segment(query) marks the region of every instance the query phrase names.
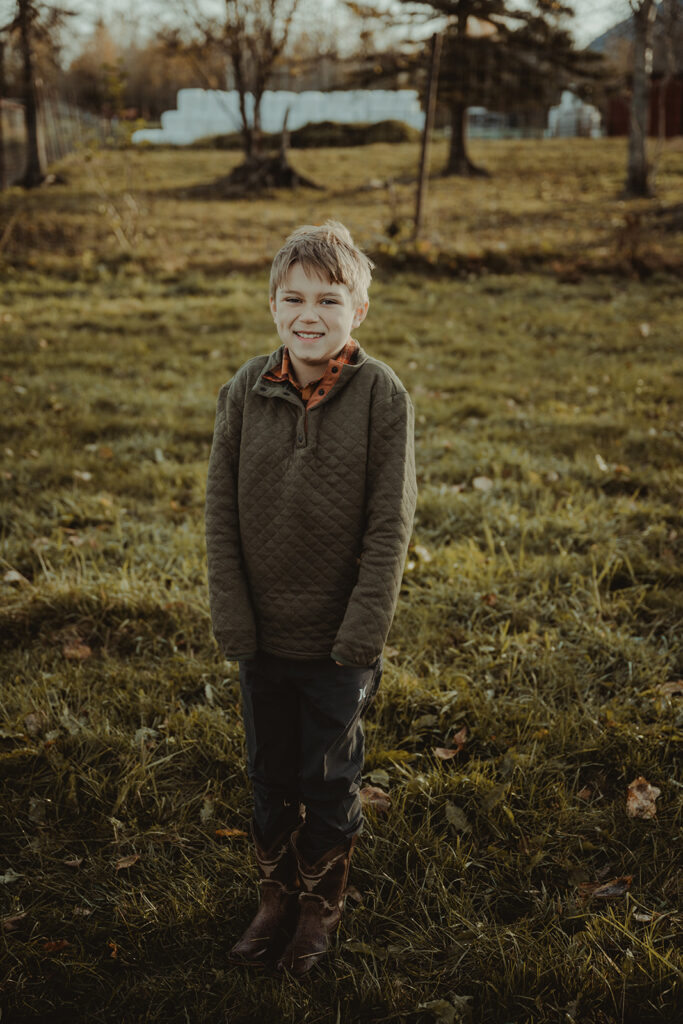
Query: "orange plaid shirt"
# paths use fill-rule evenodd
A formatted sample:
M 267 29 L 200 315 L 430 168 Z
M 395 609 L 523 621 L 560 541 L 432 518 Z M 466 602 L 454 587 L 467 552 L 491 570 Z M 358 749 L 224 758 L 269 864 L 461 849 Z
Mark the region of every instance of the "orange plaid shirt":
M 293 385 L 299 393 L 307 411 L 319 404 L 334 386 L 338 378 L 342 366 L 354 362 L 359 343 L 350 338 L 337 356 L 330 359 L 322 377 L 304 386 L 297 381 L 287 348 L 284 348 L 282 363 L 279 367 L 274 367 L 268 374 L 264 375 L 264 379 L 276 382 L 287 381 Z

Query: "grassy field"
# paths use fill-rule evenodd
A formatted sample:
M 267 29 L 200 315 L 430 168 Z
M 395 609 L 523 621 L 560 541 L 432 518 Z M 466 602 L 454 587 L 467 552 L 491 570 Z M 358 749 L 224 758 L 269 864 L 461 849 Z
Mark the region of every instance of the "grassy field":
M 237 157 L 209 151 L 96 153 L 64 165 L 65 183 L 26 196 L 14 190 L 0 197 L 0 335 L 2 347 L 0 618 L 0 1003 L 3 1023 L 267 1022 L 446 1024 L 671 1024 L 683 1004 L 680 888 L 682 785 L 680 775 L 683 591 L 683 382 L 680 195 L 683 149 L 672 145 L 661 159 L 658 200 L 627 204 L 618 198 L 625 148 L 621 141 L 481 144 L 473 154 L 495 173 L 489 181 L 433 180 L 425 242 L 403 244 L 411 186 L 386 181 L 414 169 L 418 151 L 409 145 L 292 153 L 292 161 L 327 189 L 226 204 L 183 198 L 182 189 L 225 171 Z M 210 633 L 203 534 L 204 486 L 217 389 L 246 358 L 277 345 L 267 304 L 267 261 L 292 225 L 328 216 L 343 218 L 379 263 L 361 344 L 393 365 L 415 398 L 420 498 L 382 689 L 368 716 L 366 781 L 390 793 L 389 813 L 371 811 L 351 872 L 356 888 L 331 956 L 312 984 L 300 985 L 228 966 L 226 954 L 254 911 L 255 874 L 246 837 L 220 830 L 247 830 L 250 813 L 236 668 L 220 659 Z M 641 775 L 660 791 L 653 819 L 627 815 L 627 786 Z M 449 761 L 434 755 L 465 728 L 465 747 Z

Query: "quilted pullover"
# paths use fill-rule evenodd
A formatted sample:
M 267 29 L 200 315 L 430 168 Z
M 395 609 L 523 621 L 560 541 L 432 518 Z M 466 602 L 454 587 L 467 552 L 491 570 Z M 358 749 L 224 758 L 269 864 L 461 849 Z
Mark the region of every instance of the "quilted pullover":
M 248 361 L 219 392 L 208 474 L 205 513 L 209 590 L 213 630 L 222 653 L 229 660 L 246 659 L 261 651 L 304 660 L 328 656 L 348 665 L 370 665 L 381 653 L 395 611 L 412 525 L 416 496 L 413 408 L 407 392 L 392 370 L 359 348 L 355 363 L 342 366 L 339 381 L 317 406 L 308 411 L 292 385 L 267 381 L 263 375 L 282 362 L 283 348 Z

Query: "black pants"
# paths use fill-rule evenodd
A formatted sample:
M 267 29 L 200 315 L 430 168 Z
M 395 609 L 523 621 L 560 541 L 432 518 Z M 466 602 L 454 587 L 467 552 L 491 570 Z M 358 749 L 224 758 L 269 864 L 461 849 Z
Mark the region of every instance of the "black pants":
M 381 657 L 373 666 L 358 668 L 337 665 L 331 658 L 302 661 L 262 654 L 239 665 L 243 716 L 247 743 L 248 773 L 254 790 L 254 824 L 258 838 L 267 848 L 299 821 L 301 803 L 305 809 L 305 821 L 298 841 L 304 857 L 311 862 L 362 829 L 362 816 L 359 788 L 364 756 L 364 736 L 361 718 L 377 692 L 382 672 Z

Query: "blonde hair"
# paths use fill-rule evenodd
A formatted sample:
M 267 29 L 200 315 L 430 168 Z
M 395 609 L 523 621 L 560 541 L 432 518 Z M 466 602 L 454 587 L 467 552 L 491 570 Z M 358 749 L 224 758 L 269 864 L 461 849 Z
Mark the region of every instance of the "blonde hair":
M 332 283 L 346 285 L 355 301 L 362 303 L 367 301 L 373 263 L 355 244 L 349 230 L 338 221 L 328 220 L 322 225 L 305 225 L 295 230 L 287 239 L 273 260 L 270 277 L 270 298 L 274 300 L 278 286 L 282 286 L 292 265 L 298 263 L 306 270 L 326 278 Z

